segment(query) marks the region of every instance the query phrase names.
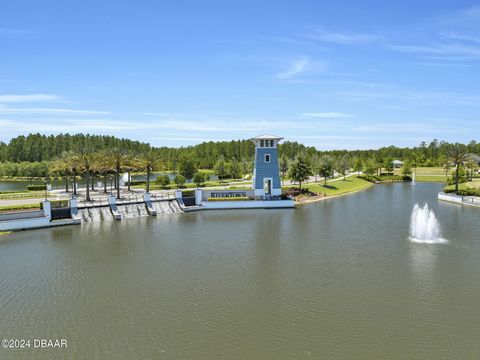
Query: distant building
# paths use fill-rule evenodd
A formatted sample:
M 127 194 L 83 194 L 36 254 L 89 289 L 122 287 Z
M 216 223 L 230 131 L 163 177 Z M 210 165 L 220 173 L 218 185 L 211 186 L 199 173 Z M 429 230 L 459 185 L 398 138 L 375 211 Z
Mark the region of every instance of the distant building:
M 394 168 L 402 168 L 404 166 L 404 162 L 403 162 L 399 160 L 393 160 L 392 163 Z
M 281 185 L 278 158 L 278 143 L 284 138 L 276 136 L 264 134 L 250 139 L 255 145 L 255 154 L 253 176 L 252 182 L 254 189 L 254 194 L 256 198 L 267 198 L 281 195 Z

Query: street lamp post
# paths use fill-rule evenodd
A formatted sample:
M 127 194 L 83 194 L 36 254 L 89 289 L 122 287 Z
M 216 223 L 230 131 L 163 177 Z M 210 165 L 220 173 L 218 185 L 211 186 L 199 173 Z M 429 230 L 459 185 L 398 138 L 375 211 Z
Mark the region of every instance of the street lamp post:
M 45 195 L 45 201 L 47 201 L 47 181 L 46 180 L 44 181 L 45 189 L 44 187 Z

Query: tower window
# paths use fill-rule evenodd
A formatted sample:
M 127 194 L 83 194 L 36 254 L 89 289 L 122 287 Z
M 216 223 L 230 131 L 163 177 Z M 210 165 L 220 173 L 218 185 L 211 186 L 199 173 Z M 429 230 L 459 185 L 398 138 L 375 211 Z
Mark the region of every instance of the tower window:
M 265 145 L 265 141 L 264 140 L 260 140 L 260 147 L 264 147 Z
M 265 153 L 264 158 L 265 163 L 270 163 L 270 154 L 266 154 Z
M 274 147 L 274 141 L 272 138 L 270 141 L 270 147 Z

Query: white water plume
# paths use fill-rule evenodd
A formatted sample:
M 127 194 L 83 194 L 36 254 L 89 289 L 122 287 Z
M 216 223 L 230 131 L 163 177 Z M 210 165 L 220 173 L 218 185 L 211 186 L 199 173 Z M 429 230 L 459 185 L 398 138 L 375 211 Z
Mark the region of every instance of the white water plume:
M 442 238 L 441 229 L 438 221 L 432 209 L 429 209 L 428 205 L 426 204 L 422 207 L 416 204 L 413 209 L 410 224 L 410 240 L 417 243 L 436 244 L 441 244 L 448 243 L 447 240 Z

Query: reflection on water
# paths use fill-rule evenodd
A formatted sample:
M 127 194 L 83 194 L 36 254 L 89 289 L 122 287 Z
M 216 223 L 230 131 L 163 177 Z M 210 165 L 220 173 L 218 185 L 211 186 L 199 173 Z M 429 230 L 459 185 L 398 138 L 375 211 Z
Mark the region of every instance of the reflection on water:
M 98 358 L 222 359 L 387 358 L 468 358 L 480 353 L 480 285 L 479 209 L 450 206 L 436 202 L 436 194 L 441 186 L 427 184 L 394 184 L 377 186 L 356 194 L 294 209 L 273 210 L 217 211 L 134 218 L 123 221 L 101 221 L 75 226 L 14 233 L 0 240 L 0 314 L 2 328 L 12 338 L 68 338 L 68 353 L 49 352 L 10 352 L 0 349 L 1 359 Z M 416 203 L 427 203 L 441 224 L 448 245 L 417 244 L 407 240 L 412 209 Z
M 431 294 L 434 286 L 435 278 L 435 262 L 436 264 L 439 249 L 435 248 L 435 246 L 422 244 L 418 244 L 413 243 L 409 247 L 411 269 L 413 278 L 414 278 L 418 294 Z

